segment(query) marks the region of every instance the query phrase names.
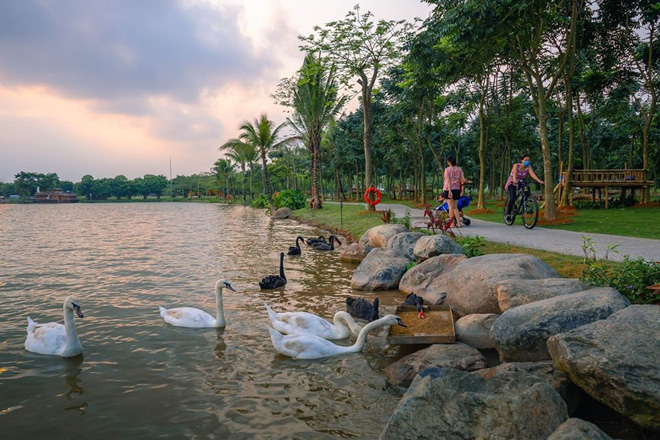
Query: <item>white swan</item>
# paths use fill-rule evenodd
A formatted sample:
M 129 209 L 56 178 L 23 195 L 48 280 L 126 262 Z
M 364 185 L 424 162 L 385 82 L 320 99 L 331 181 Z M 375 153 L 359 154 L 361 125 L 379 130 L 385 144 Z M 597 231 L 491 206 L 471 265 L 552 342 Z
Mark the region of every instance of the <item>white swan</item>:
M 360 332 L 357 341 L 351 346 L 339 346 L 318 336 L 309 334 L 303 334 L 283 335 L 277 331 L 268 326 L 267 327 L 270 333 L 272 344 L 277 351 L 287 356 L 297 359 L 315 359 L 327 357 L 345 353 L 357 352 L 362 349 L 366 341 L 368 333 L 373 329 L 384 326 L 399 325 L 406 327 L 397 315 L 388 315 L 364 326 Z
M 210 328 L 225 327 L 226 323 L 223 307 L 223 287 L 235 292 L 235 290 L 227 280 L 218 280 L 215 285 L 216 307 L 217 305 L 216 318 L 205 312 L 196 308 L 186 307 L 167 309 L 159 306 L 160 314 L 166 323 L 174 326 L 192 328 Z
M 38 324 L 28 316 L 27 337 L 25 343 L 25 350 L 32 352 L 47 355 L 55 355 L 63 357 L 73 357 L 82 354 L 82 345 L 77 334 L 73 314 L 74 311 L 81 319 L 83 316 L 79 301 L 74 297 L 70 296 L 65 299 L 63 305 L 64 325 L 58 323 L 52 322 L 44 324 Z
M 333 319 L 334 325 L 317 315 L 306 312 L 289 312 L 277 313 L 272 310 L 268 304 L 265 305 L 270 319 L 274 328 L 281 333 L 292 334 L 302 333 L 315 335 L 327 340 L 342 339 L 346 338 L 351 334 L 357 337 L 361 329 L 359 326 L 347 312 L 340 311 L 335 314 Z

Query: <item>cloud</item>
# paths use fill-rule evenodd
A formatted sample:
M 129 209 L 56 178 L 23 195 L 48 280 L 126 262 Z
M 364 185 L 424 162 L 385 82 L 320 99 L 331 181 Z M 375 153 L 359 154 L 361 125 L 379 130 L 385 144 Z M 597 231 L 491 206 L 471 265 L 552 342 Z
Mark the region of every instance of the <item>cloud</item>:
M 241 34 L 236 21 L 241 11 L 240 6 L 182 3 L 172 0 L 103 0 L 87 1 L 59 0 L 55 2 L 28 0 L 4 0 L 0 5 L 0 81 L 6 86 L 25 86 L 46 85 L 69 97 L 101 101 L 120 112 L 145 111 L 135 98 L 150 96 L 168 96 L 177 101 L 195 102 L 204 89 L 219 87 L 228 82 L 249 83 L 275 67 L 273 58 L 259 58 L 249 39 Z M 121 103 L 131 103 L 128 108 L 121 107 Z

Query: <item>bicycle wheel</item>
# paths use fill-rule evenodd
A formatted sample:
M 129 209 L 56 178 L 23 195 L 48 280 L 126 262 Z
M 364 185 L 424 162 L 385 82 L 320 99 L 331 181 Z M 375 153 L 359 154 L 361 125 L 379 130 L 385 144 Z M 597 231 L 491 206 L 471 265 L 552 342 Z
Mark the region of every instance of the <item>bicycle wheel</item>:
M 504 198 L 503 218 L 505 223 L 506 224 L 510 226 L 515 222 L 516 212 L 517 210 L 515 204 L 512 208 L 511 214 L 507 217 L 507 216 L 506 212 L 509 201 L 509 197 L 507 193 Z
M 538 221 L 538 217 L 539 211 L 538 203 L 535 197 L 531 196 L 523 198 L 522 215 L 523 224 L 525 228 L 529 229 L 533 229 L 536 225 Z

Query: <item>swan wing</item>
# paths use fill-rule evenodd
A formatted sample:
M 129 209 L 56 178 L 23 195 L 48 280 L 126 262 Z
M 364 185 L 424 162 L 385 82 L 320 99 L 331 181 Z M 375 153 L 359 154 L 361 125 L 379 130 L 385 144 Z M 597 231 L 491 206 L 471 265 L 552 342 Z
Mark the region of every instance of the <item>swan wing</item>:
M 165 309 L 161 307 L 160 312 L 165 322 L 173 326 L 193 328 L 203 328 L 216 327 L 216 319 L 209 314 L 199 309 L 188 307 L 184 307 L 169 309 Z
M 273 323 L 273 327 L 282 333 L 289 334 L 310 334 L 318 336 L 325 339 L 342 339 L 349 336 L 349 330 L 343 326 L 339 328 L 326 320 L 314 314 L 306 312 L 286 312 L 275 314 L 276 320 L 270 319 Z
M 280 352 L 296 359 L 316 359 L 328 357 L 346 352 L 346 348 L 335 344 L 318 336 L 310 334 L 296 334 L 283 336 L 280 346 Z
M 54 322 L 43 324 L 38 324 L 29 318 L 27 337 L 25 343 L 25 350 L 39 354 L 54 355 L 59 355 L 64 349 L 66 345 L 66 330 L 64 325 Z

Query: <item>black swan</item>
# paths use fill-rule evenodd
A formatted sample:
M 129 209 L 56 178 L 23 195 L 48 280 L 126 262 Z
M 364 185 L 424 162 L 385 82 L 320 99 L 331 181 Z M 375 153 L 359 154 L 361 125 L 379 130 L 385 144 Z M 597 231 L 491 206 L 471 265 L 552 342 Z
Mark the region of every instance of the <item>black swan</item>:
M 379 299 L 375 298 L 373 301 L 373 305 L 363 298 L 358 298 L 346 297 L 346 304 L 347 312 L 352 316 L 369 321 L 370 322 L 379 319 Z
M 412 305 L 416 306 L 419 318 L 424 320 L 425 316 L 423 306 L 423 298 L 411 292 L 406 298 L 402 305 Z
M 312 245 L 315 250 L 327 251 L 334 250 L 334 244 L 335 240 L 339 245 L 343 244 L 333 235 L 332 234 L 329 238 L 330 242 L 329 244 L 325 243 L 317 243 Z
M 305 241 L 302 236 L 301 238 L 299 235 L 296 239 L 295 246 L 290 246 L 288 251 L 287 254 L 290 255 L 301 255 L 301 248 L 299 244 L 299 240 L 305 243 Z
M 314 238 L 314 237 L 305 239 L 305 243 L 309 246 L 312 246 L 318 243 L 326 243 L 327 245 L 327 242 L 324 236 L 322 235 L 321 234 L 318 238 Z
M 283 263 L 284 257 L 283 251 L 280 255 L 280 272 L 279 276 L 275 275 L 268 276 L 263 278 L 259 285 L 261 289 L 274 289 L 283 286 L 287 283 L 287 280 L 284 273 Z

